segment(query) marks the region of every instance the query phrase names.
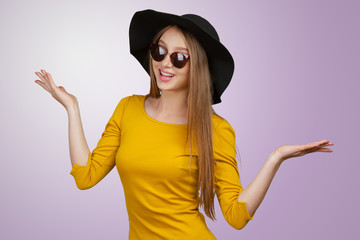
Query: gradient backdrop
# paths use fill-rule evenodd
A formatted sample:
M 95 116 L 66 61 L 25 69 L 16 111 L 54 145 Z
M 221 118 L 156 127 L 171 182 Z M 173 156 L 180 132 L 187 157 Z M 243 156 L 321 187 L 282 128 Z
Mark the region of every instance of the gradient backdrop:
M 68 124 L 66 110 L 34 81 L 39 78 L 33 73 L 43 68 L 51 73 L 57 86 L 62 85 L 79 100 L 83 125 L 89 147 L 94 149 L 108 121 L 120 99 L 131 94 L 147 94 L 149 87 L 149 77 L 129 52 L 128 29 L 131 18 L 135 11 L 151 8 L 177 14 L 194 13 L 204 16 L 215 26 L 223 43 L 233 55 L 236 65 L 233 80 L 223 95 L 223 102 L 215 106 L 215 110 L 230 122 L 237 134 L 237 143 L 241 156 L 239 163 L 242 184 L 245 188 L 256 175 L 271 152 L 282 144 L 304 144 L 325 139 L 333 141 L 333 153 L 315 153 L 287 160 L 279 169 L 262 204 L 246 227 L 238 232 L 226 223 L 216 200 L 217 223 L 207 220 L 210 229 L 218 239 L 275 239 L 279 240 L 328 239 L 359 239 L 359 153 L 359 94 L 360 52 L 359 43 L 360 1 L 341 0 L 335 1 L 304 0 L 300 1 L 196 1 L 192 0 L 174 1 L 139 1 L 91 0 L 39 1 L 0 0 L 0 66 L 1 70 L 0 93 L 1 114 L 0 123 L 1 138 L 0 199 L 0 239 L 128 239 L 128 222 L 122 186 L 115 167 L 97 186 L 85 191 L 78 190 L 70 173 L 71 167 L 68 144 Z

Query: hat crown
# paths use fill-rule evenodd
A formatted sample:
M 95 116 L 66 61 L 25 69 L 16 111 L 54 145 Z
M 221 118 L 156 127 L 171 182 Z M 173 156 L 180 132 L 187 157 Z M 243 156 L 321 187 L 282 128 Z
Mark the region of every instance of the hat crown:
M 219 37 L 214 27 L 205 19 L 200 16 L 193 14 L 185 14 L 181 16 L 181 17 L 185 18 L 191 21 L 197 25 L 202 29 L 212 36 L 212 37 L 218 41 L 220 41 Z

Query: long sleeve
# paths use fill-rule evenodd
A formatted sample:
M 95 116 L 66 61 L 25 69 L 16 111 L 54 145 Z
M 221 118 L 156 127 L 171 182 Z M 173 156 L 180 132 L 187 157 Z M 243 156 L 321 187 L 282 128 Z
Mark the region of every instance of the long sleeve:
M 121 139 L 121 121 L 123 113 L 127 103 L 128 97 L 122 99 L 118 104 L 113 114 L 107 124 L 106 123 L 105 129 L 95 149 L 89 154 L 87 164 L 86 166 L 81 166 L 75 163 L 74 163 L 70 174 L 74 177 L 77 187 L 82 190 L 88 189 L 92 187 L 102 180 L 115 166 L 115 160 L 118 148 L 119 148 Z
M 243 189 L 240 182 L 240 178 L 238 170 L 236 158 L 235 137 L 235 133 L 232 127 L 226 120 L 222 120 L 215 128 L 213 139 L 214 153 L 215 163 L 214 167 L 215 185 L 215 190 L 222 212 L 227 222 L 235 229 L 242 229 L 248 222 L 248 221 L 253 219 L 254 215 L 250 217 L 247 209 L 246 202 L 238 202 L 239 195 Z

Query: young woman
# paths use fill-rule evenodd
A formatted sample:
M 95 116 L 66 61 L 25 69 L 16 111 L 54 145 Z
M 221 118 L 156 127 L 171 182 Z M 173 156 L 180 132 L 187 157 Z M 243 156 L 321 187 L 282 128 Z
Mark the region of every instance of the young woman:
M 82 127 L 77 99 L 63 88 L 55 85 L 50 74 L 44 70 L 36 73 L 41 80 L 34 81 L 46 90 L 67 109 L 69 120 L 69 135 L 72 169 L 70 173 L 74 178 L 79 189 L 89 189 L 100 181 L 116 166 L 123 185 L 130 224 L 129 239 L 216 239 L 206 225 L 204 217 L 197 207 L 202 206 L 206 215 L 215 220 L 214 197 L 216 193 L 223 214 L 227 222 L 236 229 L 241 229 L 253 218 L 256 210 L 262 201 L 276 172 L 284 160 L 314 152 L 333 152 L 325 146 L 333 145 L 330 141 L 324 140 L 303 145 L 283 145 L 272 152 L 255 178 L 244 190 L 241 185 L 237 166 L 235 144 L 235 133 L 229 123 L 214 112 L 212 105 L 221 102 L 220 97 L 230 82 L 234 69 L 233 59 L 227 49 L 220 43 L 218 35 L 212 25 L 200 16 L 189 14 L 180 16 L 148 10 L 135 13 L 130 25 L 130 50 L 150 76 L 150 93 L 146 95 L 133 95 L 121 99 L 108 123 L 96 148 L 91 152 L 86 142 Z

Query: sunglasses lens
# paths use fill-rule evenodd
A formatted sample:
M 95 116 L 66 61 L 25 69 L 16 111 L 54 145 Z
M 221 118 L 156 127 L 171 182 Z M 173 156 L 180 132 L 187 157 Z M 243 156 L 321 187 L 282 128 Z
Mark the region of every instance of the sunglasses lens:
M 187 60 L 183 54 L 179 53 L 173 53 L 171 56 L 171 60 L 174 66 L 178 68 L 183 68 L 186 64 Z
M 166 55 L 167 54 L 166 50 L 158 45 L 153 45 L 151 48 L 151 54 L 154 60 L 157 61 L 162 61 Z

